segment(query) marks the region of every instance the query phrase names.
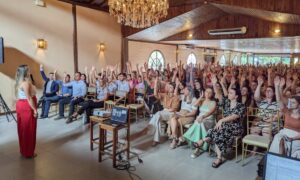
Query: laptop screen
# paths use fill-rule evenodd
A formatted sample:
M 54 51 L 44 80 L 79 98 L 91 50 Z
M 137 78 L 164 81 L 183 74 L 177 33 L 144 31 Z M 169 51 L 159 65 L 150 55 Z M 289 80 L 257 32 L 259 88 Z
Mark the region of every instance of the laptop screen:
M 266 156 L 266 161 L 265 165 L 264 178 L 266 180 L 300 180 L 300 160 L 298 159 L 290 158 L 286 157 L 276 154 L 272 153 L 268 153 Z
M 127 108 L 119 107 L 113 107 L 112 110 L 111 120 L 114 121 L 116 121 L 122 123 L 127 123 L 128 111 L 128 109 Z

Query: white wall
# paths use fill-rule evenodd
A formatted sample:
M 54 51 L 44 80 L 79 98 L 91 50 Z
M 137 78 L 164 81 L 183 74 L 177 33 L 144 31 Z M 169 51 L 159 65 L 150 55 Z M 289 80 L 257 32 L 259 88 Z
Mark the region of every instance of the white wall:
M 21 64 L 28 64 L 37 83 L 38 88 L 42 88 L 43 83 L 39 73 L 39 64 L 44 64 L 46 72 L 52 71 L 56 68 L 61 76 L 63 72 L 69 72 L 72 76 L 74 72 L 73 53 L 73 22 L 71 5 L 55 0 L 46 0 L 47 7 L 39 7 L 34 5 L 33 0 L 0 0 L 0 36 L 4 37 L 5 45 L 5 64 L 0 66 L 0 92 L 10 107 L 14 110 L 14 79 L 16 68 Z M 121 61 L 121 29 L 119 24 L 107 13 L 102 12 L 77 6 L 78 44 L 79 70 L 83 71 L 84 67 L 94 65 L 99 68 L 118 63 Z M 48 46 L 46 50 L 41 50 L 36 48 L 36 39 L 41 38 L 46 39 Z M 104 42 L 106 46 L 104 53 L 100 54 L 97 46 L 100 42 Z

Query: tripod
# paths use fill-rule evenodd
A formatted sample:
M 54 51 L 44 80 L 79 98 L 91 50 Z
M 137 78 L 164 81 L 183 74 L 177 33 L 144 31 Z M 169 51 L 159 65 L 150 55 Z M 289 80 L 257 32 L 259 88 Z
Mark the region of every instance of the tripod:
M 8 107 L 1 94 L 0 95 L 0 108 L 2 107 L 3 110 L 5 115 L 8 122 L 10 122 L 9 116 L 10 116 L 16 121 L 17 121 L 15 117 L 9 107 Z

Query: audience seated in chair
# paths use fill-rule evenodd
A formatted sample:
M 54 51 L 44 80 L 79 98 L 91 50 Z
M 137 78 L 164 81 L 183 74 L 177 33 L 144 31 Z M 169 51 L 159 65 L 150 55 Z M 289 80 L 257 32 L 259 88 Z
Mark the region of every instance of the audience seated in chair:
M 45 105 L 44 116 L 47 117 L 48 117 L 49 110 L 51 105 L 51 103 L 56 103 L 60 100 L 65 99 L 70 100 L 70 99 L 72 95 L 72 87 L 68 87 L 63 84 L 65 83 L 69 83 L 70 81 L 70 75 L 65 73 L 64 74 L 64 81 L 59 80 L 55 80 L 57 84 L 59 84 L 61 88 L 61 93 L 55 96 L 45 98 Z
M 204 93 L 204 96 L 203 93 L 202 93 L 196 103 L 199 107 L 199 114 L 196 119 L 192 126 L 188 129 L 186 133 L 183 135 L 186 141 L 187 140 L 191 145 L 191 143 L 195 143 L 204 138 L 207 136 L 207 131 L 215 126 L 216 118 L 215 114 L 217 106 L 216 101 L 215 103 L 213 89 L 207 87 Z M 207 143 L 206 143 L 201 146 L 203 147 L 196 147 L 194 151 L 191 155 L 192 158 L 195 158 L 199 156 L 202 152 L 207 150 L 209 148 L 208 147 Z
M 45 82 L 44 84 L 43 95 L 40 99 L 37 106 L 38 108 L 41 103 L 42 105 L 42 111 L 40 117 L 43 118 L 47 118 L 48 116 L 48 112 L 45 112 L 46 105 L 45 103 L 48 97 L 49 98 L 56 96 L 58 91 L 59 91 L 59 86 L 56 82 L 54 78 L 54 73 L 52 72 L 49 73 L 49 78 L 46 76 L 44 70 L 43 65 L 40 65 L 40 72 L 42 77 Z
M 87 90 L 86 84 L 80 79 L 81 75 L 81 73 L 80 72 L 76 72 L 74 78 L 75 80 L 72 81 L 68 83 L 64 83 L 63 85 L 67 87 L 72 87 L 72 97 L 70 98 L 59 99 L 59 116 L 54 120 L 58 120 L 64 118 L 64 107 L 66 104 L 70 104 L 69 113 L 68 117 L 72 115 L 73 114 L 75 110 L 75 106 L 84 101 L 84 98 L 86 94 Z M 66 123 L 70 123 L 69 119 L 68 121 L 67 119 Z
M 241 95 L 239 90 L 234 88 L 228 89 L 228 98 L 224 98 L 222 103 L 224 111 L 224 118 L 220 119 L 217 123 L 215 127 L 207 131 L 207 136 L 193 145 L 197 148 L 199 148 L 203 146 L 205 142 L 215 145 L 215 151 L 217 154 L 217 159 L 212 163 L 212 167 L 217 168 L 225 161 L 224 155 L 228 154 L 228 150 L 232 149 L 232 146 L 234 141 L 234 137 L 243 135 L 243 130 L 242 121 L 244 117 L 245 110 L 245 106 L 241 102 Z
M 72 122 L 73 120 L 77 118 L 78 115 L 81 115 L 85 110 L 87 118 L 85 122 L 83 123 L 88 125 L 90 117 L 92 114 L 92 110 L 95 108 L 103 108 L 104 106 L 104 102 L 108 97 L 108 90 L 104 80 L 100 79 L 97 81 L 96 82 L 97 94 L 97 98 L 92 100 L 92 99 L 86 101 L 80 104 L 82 104 L 82 105 L 78 111 L 73 113 L 73 115 L 68 118 L 68 121 Z
M 265 99 L 262 99 L 260 93 L 261 95 L 261 89 L 264 83 L 263 77 L 259 75 L 258 80 L 258 85 L 254 95 L 254 98 L 256 102 L 257 106 L 260 110 L 259 115 L 262 118 L 256 120 L 252 125 L 251 130 L 251 134 L 256 134 L 270 137 L 271 135 L 272 137 L 272 133 L 270 134 L 269 130 L 269 126 L 272 126 L 272 130 L 274 131 L 278 128 L 277 119 L 276 115 L 278 110 L 278 104 L 276 100 L 275 91 L 274 87 L 270 85 L 269 86 L 265 86 Z
M 274 82 L 276 95 L 279 105 L 280 109 L 284 114 L 284 128 L 277 133 L 275 136 L 270 147 L 269 151 L 272 152 L 281 154 L 294 157 L 300 159 L 300 96 L 294 96 L 289 99 L 288 106 L 281 101 L 281 97 L 284 95 L 280 92 L 282 92 L 285 81 L 284 78 L 279 79 L 279 77 L 276 77 Z
M 176 146 L 180 146 L 184 142 L 183 135 L 183 127 L 184 125 L 192 123 L 195 119 L 195 118 L 197 111 L 196 103 L 197 99 L 193 97 L 193 92 L 192 88 L 184 87 L 183 93 L 185 94 L 181 95 L 180 96 L 181 104 L 180 108 L 181 107 L 179 112 L 176 112 L 175 116 L 169 121 L 170 136 L 172 140 L 170 147 L 172 149 L 176 148 Z M 179 79 L 176 83 L 176 87 L 178 87 L 179 81 Z M 177 91 L 175 88 L 175 92 Z
M 152 132 L 150 134 L 154 134 L 153 145 L 153 146 L 157 145 L 160 141 L 161 121 L 165 121 L 165 122 L 169 121 L 172 117 L 174 117 L 176 111 L 177 111 L 179 104 L 179 97 L 175 91 L 173 90 L 178 89 L 178 87 L 175 88 L 173 84 L 170 84 L 166 87 L 168 87 L 168 92 L 166 93 L 159 93 L 158 90 L 159 79 L 157 76 L 155 80 L 154 93 L 155 97 L 160 100 L 163 105 L 164 109 L 154 114 L 150 121 L 148 127 L 144 130 Z

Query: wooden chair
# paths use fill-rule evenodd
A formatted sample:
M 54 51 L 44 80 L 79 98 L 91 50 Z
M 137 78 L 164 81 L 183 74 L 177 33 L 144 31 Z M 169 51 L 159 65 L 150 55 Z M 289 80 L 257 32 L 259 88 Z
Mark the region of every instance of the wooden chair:
M 137 101 L 133 104 L 128 104 L 127 107 L 129 108 L 129 112 L 131 115 L 131 117 L 135 117 L 137 123 L 138 119 L 138 111 L 141 110 L 143 111 L 143 118 L 145 118 L 145 111 L 144 107 L 145 109 L 144 101 L 135 100 Z M 144 96 L 140 97 L 143 99 L 144 99 Z M 135 91 L 134 89 L 134 93 L 135 95 Z
M 50 108 L 51 106 L 51 110 L 54 106 L 55 110 L 53 111 L 55 111 L 55 115 L 57 115 L 58 114 L 59 104 L 58 102 L 54 102 L 56 103 L 51 103 Z
M 248 150 L 248 145 L 252 145 L 251 146 L 264 148 L 268 151 L 270 144 L 272 141 L 272 125 L 271 125 L 267 128 L 269 128 L 270 135 L 269 137 L 265 136 L 262 136 L 254 134 L 250 134 L 251 126 L 254 121 L 254 119 L 261 118 L 259 114 L 263 111 L 275 111 L 273 110 L 264 109 L 254 108 L 247 108 L 247 112 L 246 116 L 247 120 L 247 134 L 242 140 L 242 165 L 244 165 L 244 159 L 246 156 L 248 151 L 249 152 L 256 152 L 256 153 L 264 155 L 264 153 Z M 277 120 L 278 118 L 277 122 L 279 126 L 279 119 L 280 119 L 278 110 L 277 112 L 276 110 Z
M 86 99 L 95 99 L 97 96 L 97 88 L 95 87 L 87 87 L 87 92 Z
M 126 153 L 127 159 L 129 159 L 130 147 L 130 114 L 128 110 L 128 108 L 122 106 L 118 106 L 125 110 L 127 110 L 127 123 L 123 125 L 115 126 L 101 122 L 99 124 L 99 138 L 100 136 L 99 143 L 99 152 L 98 161 L 101 162 L 102 160 L 102 156 L 105 154 L 109 155 L 112 158 L 113 162 L 113 166 L 115 169 L 116 165 L 116 160 L 118 155 L 124 152 Z M 125 148 L 120 149 L 118 146 L 119 142 L 118 133 L 120 129 L 126 129 L 126 142 Z M 107 131 L 111 131 L 112 133 L 112 140 L 110 141 L 107 140 Z
M 113 108 L 112 107 L 116 106 L 117 105 L 121 105 L 125 107 L 126 105 L 127 96 L 127 92 L 123 91 L 116 91 L 114 95 L 114 99 L 112 100 L 108 100 L 104 102 L 104 108 L 109 110 Z
M 95 139 L 94 134 L 94 128 L 93 130 L 94 125 L 102 122 L 105 120 L 109 119 L 109 117 L 102 117 L 94 116 L 90 116 L 90 148 L 91 152 L 93 150 L 93 146 L 94 144 L 98 144 L 99 146 L 99 137 L 96 137 Z

